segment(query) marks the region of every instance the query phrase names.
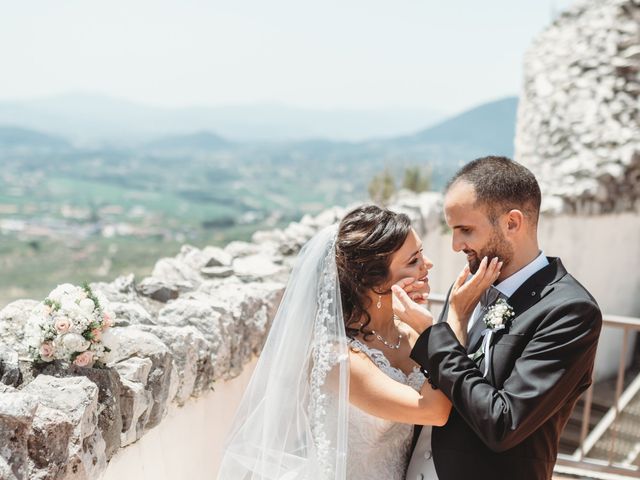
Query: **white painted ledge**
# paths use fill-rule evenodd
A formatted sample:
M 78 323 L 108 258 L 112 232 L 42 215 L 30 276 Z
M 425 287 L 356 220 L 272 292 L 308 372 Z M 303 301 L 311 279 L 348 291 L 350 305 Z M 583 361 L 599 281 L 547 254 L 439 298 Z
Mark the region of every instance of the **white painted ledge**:
M 162 422 L 136 442 L 118 451 L 110 461 L 100 480 L 215 480 L 222 454 L 223 443 L 234 418 L 236 409 L 253 372 L 257 359 L 246 366 L 240 376 L 226 382 L 216 382 L 214 390 L 191 400 L 182 407 L 172 405 Z

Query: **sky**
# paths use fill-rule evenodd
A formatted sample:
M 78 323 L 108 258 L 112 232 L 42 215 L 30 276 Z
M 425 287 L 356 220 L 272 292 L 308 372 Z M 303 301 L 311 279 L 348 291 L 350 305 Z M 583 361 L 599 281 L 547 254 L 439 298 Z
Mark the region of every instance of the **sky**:
M 570 2 L 558 0 L 174 0 L 0 0 L 0 100 L 26 99 L 78 92 L 104 94 L 154 106 L 215 106 L 262 103 L 324 109 L 424 108 L 449 113 L 519 92 L 522 76 L 522 57 L 535 35 L 551 22 L 555 12 Z

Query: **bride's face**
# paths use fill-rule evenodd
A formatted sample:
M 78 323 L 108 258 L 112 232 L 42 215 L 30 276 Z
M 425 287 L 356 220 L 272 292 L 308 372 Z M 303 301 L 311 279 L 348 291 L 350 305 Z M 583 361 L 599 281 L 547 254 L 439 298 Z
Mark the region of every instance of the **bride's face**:
M 425 288 L 420 290 L 425 293 L 429 293 L 430 289 L 428 281 L 428 271 L 434 266 L 429 258 L 424 255 L 423 251 L 422 242 L 415 230 L 411 229 L 410 233 L 401 248 L 392 255 L 390 265 L 390 278 L 389 287 L 404 278 L 411 277 L 415 280 L 420 280 L 425 282 Z

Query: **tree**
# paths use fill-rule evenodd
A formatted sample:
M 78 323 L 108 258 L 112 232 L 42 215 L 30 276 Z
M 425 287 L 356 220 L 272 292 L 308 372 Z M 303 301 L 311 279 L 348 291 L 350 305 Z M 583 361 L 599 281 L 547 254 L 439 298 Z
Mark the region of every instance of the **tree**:
M 402 187 L 405 189 L 418 193 L 430 190 L 431 186 L 431 173 L 429 170 L 423 174 L 418 166 L 410 167 L 405 169 Z
M 390 199 L 396 191 L 395 178 L 389 169 L 385 169 L 383 172 L 373 177 L 368 187 L 369 195 L 373 202 L 384 206 Z

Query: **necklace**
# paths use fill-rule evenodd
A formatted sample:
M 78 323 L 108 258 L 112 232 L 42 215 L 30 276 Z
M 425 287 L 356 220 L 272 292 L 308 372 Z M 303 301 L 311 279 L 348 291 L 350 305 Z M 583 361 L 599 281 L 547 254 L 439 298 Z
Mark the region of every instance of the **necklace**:
M 371 332 L 379 341 L 387 347 L 391 349 L 399 349 L 400 347 L 403 336 L 401 333 L 398 333 L 398 339 L 396 344 L 395 345 L 388 342 L 378 333 L 374 330 L 372 328 Z M 396 315 L 394 314 L 393 320 L 397 319 Z M 360 323 L 360 326 L 363 327 L 363 323 Z
M 401 341 L 403 337 L 399 332 L 398 336 L 398 340 L 396 344 L 394 345 L 389 343 L 379 334 L 374 330 L 372 330 L 372 334 L 374 334 L 378 340 L 384 344 L 387 347 L 391 349 L 399 349 L 401 344 Z

